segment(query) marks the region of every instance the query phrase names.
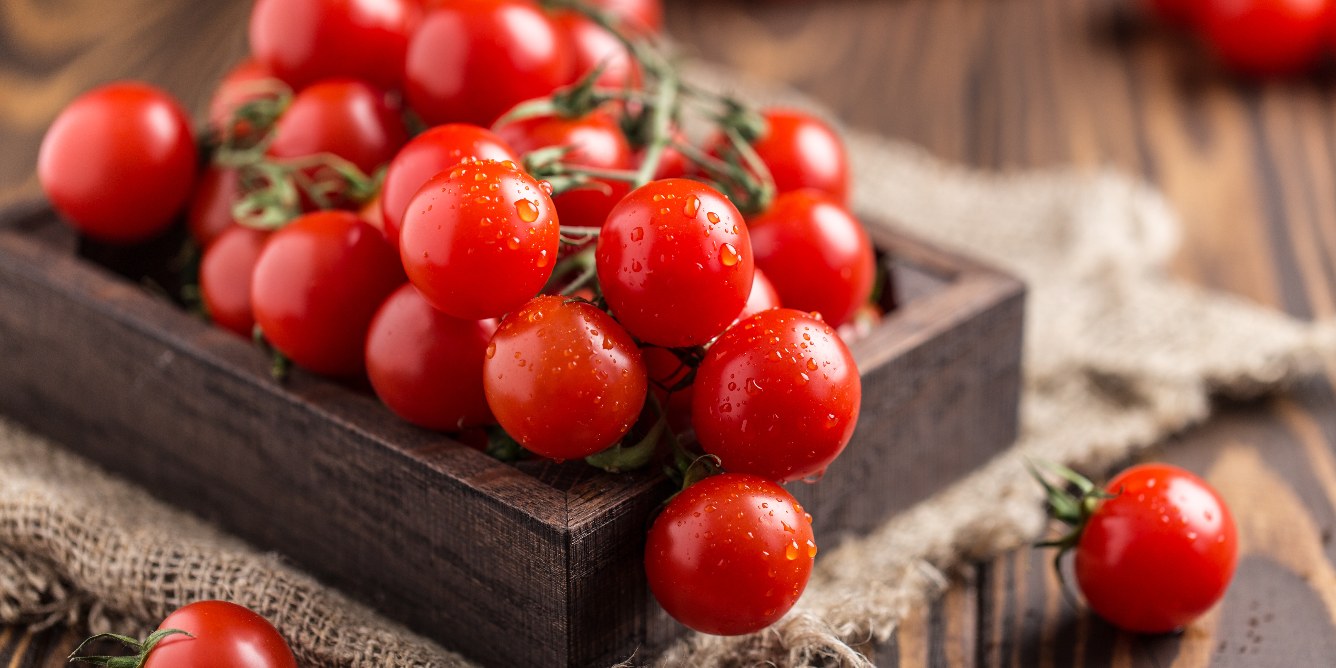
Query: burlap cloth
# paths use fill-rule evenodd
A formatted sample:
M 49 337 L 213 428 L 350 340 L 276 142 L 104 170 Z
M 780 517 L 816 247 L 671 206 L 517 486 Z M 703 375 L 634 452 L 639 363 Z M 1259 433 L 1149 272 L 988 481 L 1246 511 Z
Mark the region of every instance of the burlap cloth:
M 799 665 L 830 656 L 858 666 L 867 662 L 848 646 L 889 636 L 908 609 L 939 593 L 959 565 L 1020 546 L 1040 533 L 1045 520 L 1038 490 L 1023 469 L 1023 457 L 1040 457 L 1095 471 L 1208 417 L 1211 396 L 1253 397 L 1322 367 L 1322 351 L 1336 350 L 1332 327 L 1310 325 L 1225 295 L 1206 292 L 1165 277 L 1164 264 L 1175 251 L 1179 231 L 1173 214 L 1156 192 L 1117 173 L 1066 171 L 993 175 L 944 164 L 913 147 L 854 132 L 848 137 L 855 180 L 853 204 L 862 217 L 889 219 L 923 237 L 982 258 L 1023 278 L 1029 286 L 1021 440 L 1016 446 L 967 479 L 893 519 L 872 534 L 823 550 L 807 591 L 795 610 L 768 631 L 741 638 L 688 637 L 658 660 L 668 665 L 770 662 Z M 461 658 L 376 616 L 277 558 L 258 552 L 0 418 L 0 622 L 33 624 L 84 620 L 95 630 L 147 628 L 183 603 L 204 598 L 227 598 L 250 606 L 272 620 L 290 641 L 303 666 L 467 666 Z

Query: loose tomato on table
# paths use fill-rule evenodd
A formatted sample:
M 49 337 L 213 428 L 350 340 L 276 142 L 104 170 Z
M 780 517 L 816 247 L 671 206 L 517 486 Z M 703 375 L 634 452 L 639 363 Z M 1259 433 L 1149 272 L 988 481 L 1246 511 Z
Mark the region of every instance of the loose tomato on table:
M 297 663 L 289 646 L 277 629 L 265 618 L 244 606 L 221 600 L 205 600 L 186 605 L 167 616 L 154 633 L 140 643 L 121 636 L 102 634 L 91 639 L 115 639 L 140 651 L 138 656 L 114 657 L 110 656 L 78 657 L 78 661 L 97 665 L 145 668 L 297 668 Z M 74 652 L 80 654 L 82 646 Z
M 789 493 L 773 481 L 751 475 L 726 472 L 694 483 L 672 499 L 651 526 L 645 549 L 645 569 L 651 591 L 668 614 L 694 630 L 717 635 L 738 635 L 758 631 L 778 620 L 794 605 L 807 585 L 817 550 L 809 516 Z
M 56 210 L 81 233 L 102 241 L 117 243 L 142 242 L 165 231 L 186 203 L 196 178 L 197 151 L 189 120 L 181 105 L 165 92 L 144 83 L 125 81 L 98 87 L 78 97 L 60 113 L 43 138 L 36 169 L 41 186 Z
M 1294 74 L 1315 64 L 1324 46 L 1324 38 L 1329 34 L 1333 7 L 1331 0 L 1199 0 L 1196 12 L 1197 22 L 1212 49 L 1223 62 L 1231 68 L 1246 75 L 1261 76 Z
M 234 225 L 221 234 L 205 251 L 200 262 L 199 275 L 200 295 L 211 320 L 219 326 L 248 339 L 252 337 L 255 322 L 252 308 L 251 293 L 254 270 L 271 232 L 238 225 Z
M 397 88 L 402 84 L 403 64 L 409 39 L 421 18 L 421 0 L 257 0 L 250 17 L 249 38 L 255 60 L 298 90 L 318 80 L 336 77 L 350 77 L 365 80 L 387 89 Z

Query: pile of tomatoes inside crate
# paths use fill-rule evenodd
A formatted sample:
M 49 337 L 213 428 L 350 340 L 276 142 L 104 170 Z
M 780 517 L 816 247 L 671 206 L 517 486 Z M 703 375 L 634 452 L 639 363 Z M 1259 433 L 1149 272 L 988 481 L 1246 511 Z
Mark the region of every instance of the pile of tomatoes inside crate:
M 272 354 L 280 376 L 290 366 L 369 387 L 393 413 L 420 427 L 451 432 L 497 456 L 581 460 L 610 471 L 662 466 L 681 486 L 650 528 L 645 560 L 651 588 L 666 610 L 688 626 L 711 633 L 736 634 L 761 630 L 789 611 L 807 584 L 816 550 L 809 516 L 778 483 L 818 477 L 846 445 L 858 420 L 860 376 L 845 341 L 879 319 L 873 295 L 878 269 L 867 235 L 847 207 L 849 174 L 841 139 L 811 114 L 782 109 L 757 110 L 684 81 L 663 48 L 658 0 L 258 0 L 250 21 L 251 55 L 218 83 L 204 125 L 195 131 L 178 101 L 145 83 L 118 82 L 87 92 L 64 110 L 46 135 L 39 161 L 39 177 L 54 207 L 81 233 L 100 242 L 134 244 L 161 236 L 183 216 L 200 257 L 187 281 L 207 318 Z M 689 118 L 709 129 L 692 140 L 683 131 Z

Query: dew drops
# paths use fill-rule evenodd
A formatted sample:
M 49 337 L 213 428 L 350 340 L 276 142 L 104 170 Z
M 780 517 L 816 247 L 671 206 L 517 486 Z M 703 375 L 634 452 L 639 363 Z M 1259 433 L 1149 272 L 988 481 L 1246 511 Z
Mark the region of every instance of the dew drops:
M 609 336 L 604 336 L 602 343 L 602 348 L 605 350 L 612 350 L 615 345 Z
M 642 271 L 643 267 L 642 263 L 637 260 L 633 260 L 630 267 L 632 272 L 638 272 Z
M 486 205 L 490 203 L 490 197 L 486 195 L 480 195 L 475 198 L 475 203 L 482 205 Z
M 685 216 L 694 218 L 698 214 L 701 203 L 698 197 L 693 195 L 688 198 L 682 212 Z
M 664 195 L 662 194 L 654 194 L 652 197 L 652 201 L 656 202 L 660 202 L 664 200 Z
M 527 223 L 532 223 L 538 218 L 539 212 L 536 202 L 525 198 L 522 198 L 514 202 L 515 209 L 521 220 Z
M 495 342 L 490 342 L 486 349 L 486 355 L 487 359 L 492 359 L 496 352 L 496 346 Z
M 535 263 L 537 267 L 542 268 L 546 267 L 549 263 L 548 252 L 546 249 L 540 251 L 540 254 Z
M 782 529 L 786 532 L 790 533 L 794 533 L 795 529 L 791 526 L 786 523 L 788 522 L 781 521 Z
M 799 555 L 799 544 L 795 541 L 790 541 L 789 543 L 785 548 L 785 558 L 792 561 L 797 559 Z
M 809 558 L 814 558 L 818 552 L 818 548 L 814 542 L 810 539 L 806 541 L 807 549 L 807 554 Z
M 507 242 L 507 247 L 511 250 L 517 250 L 520 246 L 521 241 L 519 237 L 513 235 Z
M 712 224 L 718 224 L 721 219 L 717 213 L 713 212 L 707 212 L 707 220 Z
M 762 391 L 762 388 L 758 381 L 754 378 L 749 378 L 746 385 L 746 390 L 748 394 L 756 394 Z
M 803 385 L 807 384 L 811 380 L 808 374 L 804 372 L 800 372 L 798 377 L 799 383 Z

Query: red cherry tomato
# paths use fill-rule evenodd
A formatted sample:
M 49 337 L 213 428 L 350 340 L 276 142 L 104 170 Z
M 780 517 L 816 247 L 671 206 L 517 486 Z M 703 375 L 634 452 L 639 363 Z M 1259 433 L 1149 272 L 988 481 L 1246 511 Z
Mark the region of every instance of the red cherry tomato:
M 406 94 L 410 105 L 427 123 L 465 122 L 487 126 L 517 103 L 545 95 L 569 81 L 573 62 L 570 44 L 535 3 L 525 0 L 457 0 L 432 7 L 410 42 L 406 63 Z
M 204 248 L 208 248 L 221 234 L 235 225 L 233 214 L 233 206 L 242 197 L 240 180 L 236 171 L 232 169 L 210 166 L 201 175 L 190 201 L 186 217 L 187 225 L 194 239 Z
M 209 600 L 189 604 L 172 613 L 159 625 L 159 629 L 179 629 L 191 635 L 174 634 L 162 639 L 149 653 L 143 668 L 238 668 L 296 668 L 297 662 L 281 634 L 263 617 L 245 607 L 230 602 Z
M 597 112 L 575 119 L 567 119 L 555 116 L 535 117 L 501 126 L 496 130 L 500 137 L 522 154 L 553 146 L 568 146 L 573 148 L 563 158 L 563 162 L 572 166 L 609 170 L 629 170 L 631 162 L 631 150 L 615 119 L 604 113 Z M 600 227 L 615 204 L 630 191 L 630 186 L 625 182 L 596 179 L 592 186 L 567 191 L 554 198 L 563 226 Z
M 441 431 L 458 431 L 467 427 L 494 423 L 483 392 L 482 371 L 485 351 L 496 328 L 495 320 L 461 320 L 434 310 L 410 283 L 401 287 L 385 301 L 372 322 L 366 342 L 366 363 L 368 376 L 377 395 L 393 412 L 412 424 Z
M 769 209 L 751 222 L 750 231 L 757 266 L 764 270 L 784 304 L 792 308 L 821 313 L 825 321 L 834 327 L 842 326 L 870 298 L 876 273 L 875 258 L 869 239 L 861 223 L 838 201 L 819 191 L 805 189 L 780 195 Z
M 202 298 L 208 313 L 215 324 L 248 339 L 252 336 L 254 324 L 251 296 L 252 279 L 257 261 L 269 237 L 269 232 L 238 225 L 234 225 L 218 236 L 202 256 L 199 272 L 199 284 Z
M 663 8 L 661 0 L 589 0 L 588 4 L 596 8 L 609 12 L 620 19 L 626 27 L 634 31 L 640 31 L 654 33 L 662 32 L 663 26 Z
M 769 170 L 779 194 L 805 188 L 812 188 L 826 192 L 843 204 L 848 198 L 848 163 L 843 141 L 826 123 L 805 112 L 783 109 L 770 109 L 762 112 L 767 124 L 767 132 L 752 143 L 754 149 Z M 718 155 L 727 150 L 724 139 L 717 137 L 708 143 L 711 153 Z
M 725 470 L 750 473 L 781 482 L 819 476 L 846 446 L 856 426 L 861 400 L 861 379 L 851 353 L 833 329 L 815 316 L 788 308 L 767 310 L 731 327 L 712 346 L 697 371 L 692 419 L 702 449 L 719 457 Z
M 1319 57 L 1331 18 L 1331 3 L 1327 0 L 1202 0 L 1198 14 L 1198 22 L 1216 54 L 1227 66 L 1245 75 L 1261 76 L 1294 74 L 1314 65 Z
M 1237 553 L 1236 527 L 1226 504 L 1209 485 L 1191 473 L 1168 464 L 1150 464 L 1131 467 L 1110 481 L 1105 490 L 1115 498 L 1103 500 L 1086 524 L 1075 550 L 1075 573 L 1080 588 L 1091 608 L 1104 619 L 1125 630 L 1144 633 L 1164 633 L 1183 627 L 1210 609 L 1223 595 L 1234 573 Z
M 283 82 L 279 81 L 267 67 L 254 59 L 248 59 L 240 63 L 227 73 L 219 83 L 209 104 L 208 115 L 210 127 L 220 131 L 231 123 L 237 110 L 247 104 L 264 98 L 272 94 L 277 88 L 287 86 Z M 244 136 L 249 132 L 249 128 L 238 126 L 233 129 L 234 134 Z
M 757 267 L 755 270 L 752 289 L 747 301 L 738 317 L 738 321 L 746 319 L 763 311 L 781 307 L 782 303 L 778 294 L 772 283 L 766 276 L 761 268 Z
M 810 517 L 789 493 L 773 482 L 751 475 L 726 472 L 697 482 L 673 498 L 651 526 L 645 549 L 645 567 L 650 589 L 663 608 L 682 624 L 701 632 L 720 635 L 737 635 L 759 631 L 778 620 L 796 603 L 808 583 L 816 551 Z
M 562 12 L 554 15 L 553 19 L 559 30 L 567 36 L 573 48 L 574 65 L 571 83 L 576 82 L 598 67 L 602 69 L 596 81 L 597 86 L 610 89 L 635 88 L 641 86 L 642 76 L 638 65 L 625 46 L 618 38 L 598 24 L 575 12 Z
M 363 373 L 366 335 L 373 316 L 386 297 L 405 281 L 399 261 L 380 233 L 351 211 L 326 211 L 303 215 L 273 234 L 257 262 L 253 276 L 251 298 L 255 319 L 270 344 L 301 367 L 328 376 L 355 377 Z
M 689 176 L 691 168 L 691 164 L 685 156 L 678 150 L 670 145 L 664 149 L 661 155 L 659 165 L 653 177 L 656 181 L 671 178 L 681 178 Z M 638 169 L 643 163 L 648 149 L 643 147 L 634 152 L 632 160 L 633 168 Z M 673 128 L 672 133 L 675 141 L 685 143 L 687 140 L 680 130 Z
M 401 149 L 388 166 L 383 183 L 381 205 L 384 216 L 386 237 L 397 247 L 404 212 L 413 196 L 432 177 L 459 164 L 466 158 L 501 161 L 509 160 L 518 163 L 520 156 L 499 137 L 489 130 L 469 124 L 446 124 L 429 129 L 416 137 Z
M 321 81 L 299 92 L 277 123 L 268 153 L 275 158 L 298 158 L 324 153 L 332 153 L 356 165 L 363 173 L 370 175 L 381 165 L 391 160 L 407 139 L 407 131 L 397 111 L 389 105 L 383 91 L 363 82 L 346 79 Z
M 41 146 L 37 170 L 40 184 L 56 210 L 81 233 L 106 242 L 131 243 L 145 240 L 163 232 L 182 209 L 191 192 L 197 168 L 197 155 L 188 117 L 176 100 L 157 88 L 142 83 L 126 81 L 106 85 L 83 94 L 63 110 L 46 133 Z
M 487 400 L 500 425 L 520 444 L 539 455 L 558 460 L 584 457 L 608 448 L 622 438 L 634 424 L 646 400 L 647 378 L 640 352 L 628 333 L 611 317 L 589 303 L 546 294 L 533 299 L 503 320 L 487 350 L 483 379 Z
M 653 346 L 648 346 L 641 349 L 650 383 L 650 390 L 666 413 L 669 426 L 676 432 L 683 432 L 691 427 L 691 407 L 694 394 L 694 385 L 690 384 L 680 389 L 675 389 L 688 375 L 691 369 L 669 349 Z
M 623 325 L 642 341 L 666 347 L 680 347 L 704 344 L 735 320 L 747 301 L 753 281 L 754 265 L 747 228 L 741 216 L 727 198 L 703 183 L 684 179 L 669 179 L 650 183 L 631 192 L 615 206 L 603 226 L 596 252 L 597 274 L 609 307 Z
M 412 199 L 405 214 L 400 239 L 400 253 L 409 278 L 431 305 L 457 318 L 472 319 L 498 317 L 521 306 L 541 290 L 554 269 L 559 243 L 559 223 L 552 200 L 540 184 L 508 162 L 483 161 L 463 163 L 430 179 Z
M 249 28 L 251 48 L 255 58 L 282 79 L 299 89 L 321 79 L 347 77 L 365 80 L 387 89 L 398 88 L 402 82 L 403 64 L 409 39 L 421 17 L 421 3 L 416 0 L 257 0 L 252 12 Z

